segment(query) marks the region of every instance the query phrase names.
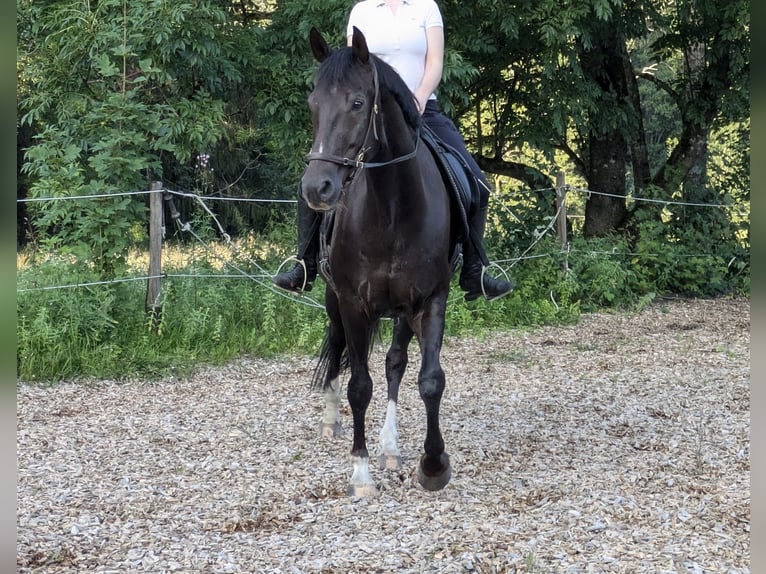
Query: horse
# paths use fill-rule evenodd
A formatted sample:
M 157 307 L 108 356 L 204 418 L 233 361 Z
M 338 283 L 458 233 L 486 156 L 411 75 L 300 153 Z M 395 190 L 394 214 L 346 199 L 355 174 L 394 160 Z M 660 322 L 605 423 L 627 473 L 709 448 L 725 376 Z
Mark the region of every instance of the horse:
M 435 160 L 420 138 L 421 118 L 413 95 L 394 69 L 369 51 L 364 35 L 354 27 L 351 46 L 331 50 L 320 32 L 312 27 L 309 46 L 319 64 L 308 101 L 312 117 L 313 142 L 301 180 L 301 194 L 313 210 L 332 213 L 333 222 L 327 249 L 326 266 L 319 266 L 326 283 L 325 309 L 329 320 L 312 386 L 323 389 L 325 402 L 320 429 L 324 436 L 340 435 L 340 374 L 348 368 L 347 398 L 353 415 L 352 472 L 347 492 L 351 496 L 370 496 L 378 492 L 371 476 L 364 419 L 373 393 L 368 357 L 381 319 L 393 319 L 392 342 L 386 354 L 385 369 L 388 389 L 386 417 L 380 435 L 380 466 L 384 469 L 402 469 L 396 418 L 399 387 L 408 362 L 408 347 L 414 335 L 418 338 L 421 360 L 417 386 L 425 408 L 427 424 L 423 451 L 418 466 L 418 481 L 426 490 L 437 491 L 448 485 L 452 470 L 439 425 L 440 404 L 445 387 L 445 374 L 440 362 L 448 295 L 458 247 L 458 227 L 448 191 Z

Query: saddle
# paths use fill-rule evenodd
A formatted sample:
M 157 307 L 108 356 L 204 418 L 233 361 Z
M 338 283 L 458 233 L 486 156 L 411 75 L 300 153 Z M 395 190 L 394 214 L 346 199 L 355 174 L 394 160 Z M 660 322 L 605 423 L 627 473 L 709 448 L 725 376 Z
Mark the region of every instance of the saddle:
M 421 138 L 431 152 L 440 170 L 443 180 L 458 211 L 463 225 L 463 235 L 467 237 L 469 233 L 467 214 L 477 206 L 479 196 L 478 183 L 472 171 L 458 151 L 441 140 L 424 122 L 421 126 Z
M 479 183 L 472 170 L 463 157 L 457 150 L 439 138 L 426 124 L 421 123 L 421 138 L 431 152 L 440 170 L 454 207 L 459 215 L 462 224 L 461 231 L 458 235 L 458 247 L 465 240 L 471 241 L 478 255 L 484 266 L 489 264 L 483 245 L 482 238 L 476 236 L 469 226 L 468 214 L 478 208 L 479 196 Z M 453 260 L 453 267 L 458 262 Z

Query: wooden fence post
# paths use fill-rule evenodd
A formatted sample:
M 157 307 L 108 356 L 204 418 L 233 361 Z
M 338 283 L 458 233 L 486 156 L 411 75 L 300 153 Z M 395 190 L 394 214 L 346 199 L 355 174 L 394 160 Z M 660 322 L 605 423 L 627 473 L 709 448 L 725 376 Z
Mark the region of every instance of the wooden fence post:
M 557 235 L 559 246 L 563 250 L 566 246 L 568 241 L 567 236 L 566 190 L 565 172 L 559 171 L 556 175 L 556 197 L 557 219 Z
M 146 300 L 146 312 L 150 315 L 152 328 L 157 333 L 159 329 L 162 307 L 160 300 L 161 292 L 161 268 L 162 238 L 163 216 L 162 182 L 155 181 L 151 183 L 150 190 L 154 192 L 150 194 L 149 202 L 150 208 L 149 239 L 149 264 Z

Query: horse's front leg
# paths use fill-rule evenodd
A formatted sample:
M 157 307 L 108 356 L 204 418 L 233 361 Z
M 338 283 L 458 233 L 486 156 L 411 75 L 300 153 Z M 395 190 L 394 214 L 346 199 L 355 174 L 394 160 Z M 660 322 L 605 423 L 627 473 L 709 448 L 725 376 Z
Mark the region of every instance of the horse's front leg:
M 392 343 L 386 355 L 386 373 L 388 398 L 386 416 L 380 435 L 381 452 L 379 456 L 379 464 L 381 469 L 398 470 L 402 468 L 402 460 L 400 450 L 398 446 L 397 410 L 399 387 L 408 363 L 408 347 L 414 333 L 407 321 L 399 317 L 394 325 Z
M 377 491 L 371 476 L 369 466 L 369 453 L 366 446 L 365 425 L 366 412 L 372 396 L 373 382 L 369 373 L 368 358 L 371 330 L 369 323 L 363 313 L 355 313 L 347 308 L 342 309 L 351 374 L 348 385 L 347 394 L 353 417 L 353 438 L 351 456 L 353 470 L 348 490 L 348 495 L 361 497 L 374 495 Z
M 372 380 L 366 368 L 353 371 L 348 387 L 348 399 L 352 410 L 354 430 L 351 453 L 352 473 L 348 490 L 348 495 L 361 497 L 375 495 L 377 490 L 370 474 L 369 455 L 366 445 L 365 430 L 365 421 L 366 411 L 372 395 Z
M 421 320 L 420 333 L 421 367 L 418 380 L 420 394 L 425 406 L 427 421 L 426 437 L 424 443 L 424 454 L 420 462 L 418 473 L 419 482 L 425 489 L 434 491 L 443 488 L 451 479 L 451 467 L 449 457 L 446 452 L 439 422 L 440 404 L 445 386 L 445 375 L 440 363 L 440 354 L 444 330 L 446 299 L 446 295 L 435 297 L 426 307 Z

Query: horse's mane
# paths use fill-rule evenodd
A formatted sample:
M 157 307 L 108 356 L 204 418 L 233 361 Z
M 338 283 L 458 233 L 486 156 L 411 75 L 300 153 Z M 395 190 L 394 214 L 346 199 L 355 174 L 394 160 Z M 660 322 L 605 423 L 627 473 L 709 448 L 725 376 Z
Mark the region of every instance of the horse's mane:
M 380 87 L 388 90 L 393 96 L 401 108 L 406 122 L 414 129 L 419 128 L 421 117 L 416 105 L 414 96 L 400 76 L 391 66 L 375 55 L 370 54 L 370 59 L 377 68 Z M 353 48 L 345 47 L 333 51 L 317 70 L 316 82 L 342 83 L 348 80 L 355 69 L 356 58 Z

